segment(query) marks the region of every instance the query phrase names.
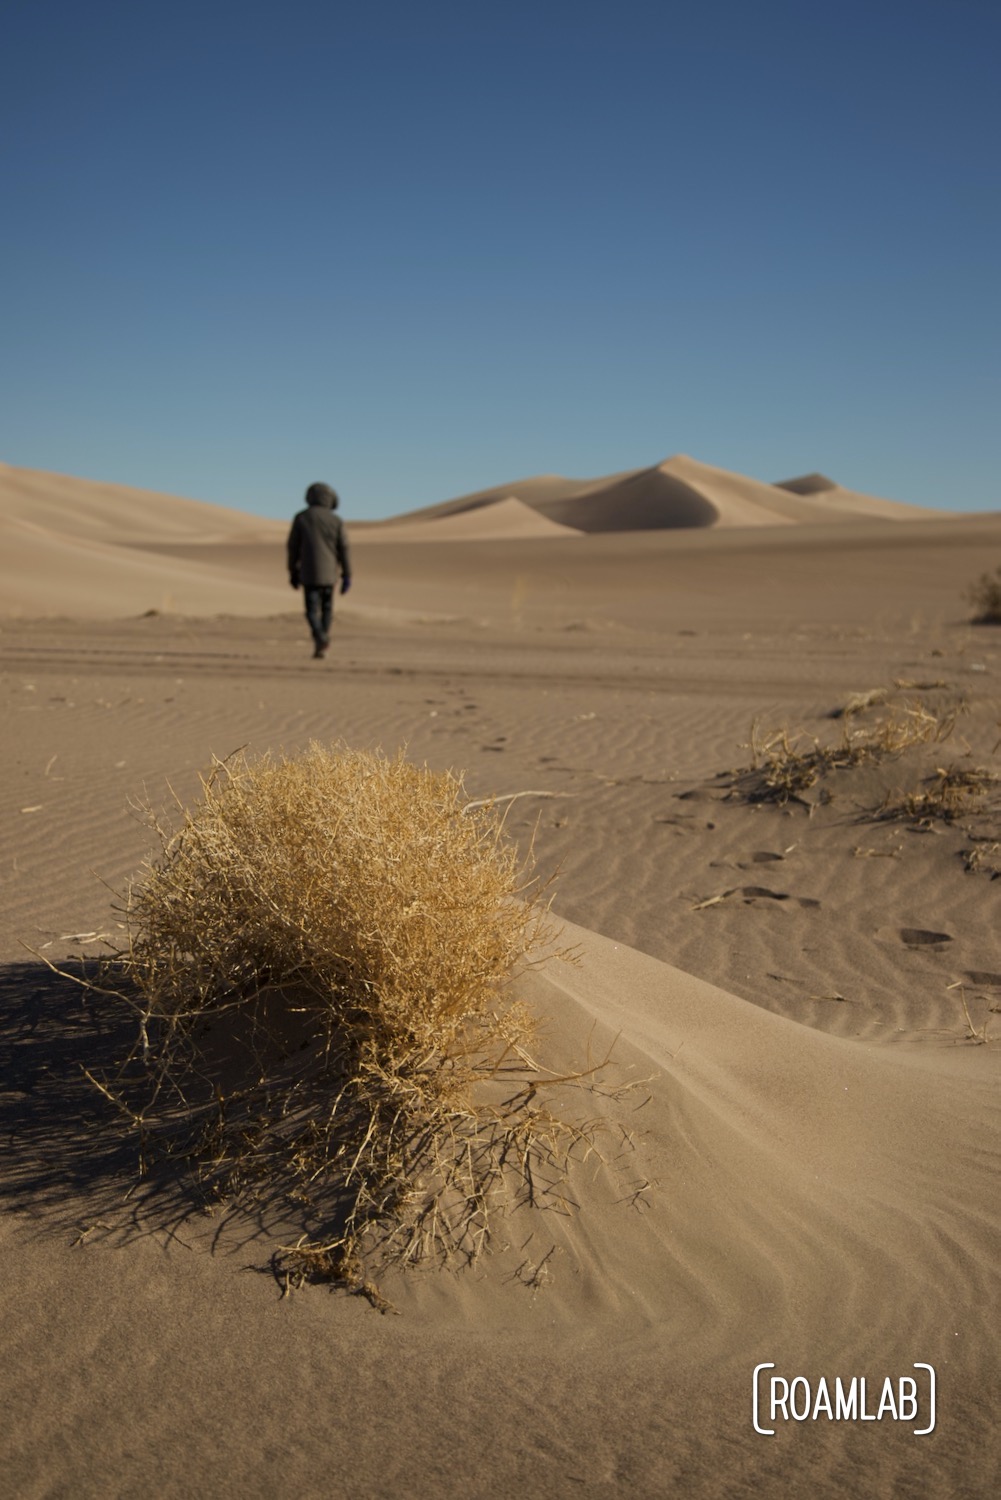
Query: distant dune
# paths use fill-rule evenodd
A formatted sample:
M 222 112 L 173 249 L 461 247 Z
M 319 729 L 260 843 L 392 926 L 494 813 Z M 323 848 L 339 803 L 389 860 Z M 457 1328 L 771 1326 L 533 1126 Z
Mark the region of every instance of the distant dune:
M 588 533 L 715 527 L 739 527 L 818 523 L 869 516 L 875 519 L 927 519 L 944 513 L 846 490 L 818 473 L 772 485 L 683 456 L 677 455 L 653 467 L 619 473 L 594 480 L 573 480 L 555 476 L 538 476 L 470 494 L 394 518 L 387 526 L 439 523 L 445 518 L 474 512 L 483 515 L 500 500 L 513 498 L 560 526 Z
M 253 614 L 288 606 L 280 551 L 288 525 L 224 507 L 132 488 L 0 465 L 0 613 L 7 615 L 129 615 L 153 609 L 163 612 Z M 274 551 L 273 586 L 261 587 L 232 568 L 234 550 L 263 547 Z
M 168 542 L 264 542 L 285 534 L 286 524 L 254 516 L 236 509 L 120 485 L 31 470 L 0 464 L 0 521 L 5 535 L 23 526 L 65 538 L 96 540 L 116 546 Z
M 422 519 L 402 518 L 397 522 L 352 527 L 352 534 L 371 542 L 412 541 L 419 543 L 452 540 L 504 540 L 564 537 L 581 534 L 582 528 L 560 523 L 522 500 L 511 495 L 482 504 Z
M 838 487 L 834 481 L 822 474 L 815 472 L 809 474 L 777 482 L 775 487 L 803 496 L 815 495 L 836 490 Z

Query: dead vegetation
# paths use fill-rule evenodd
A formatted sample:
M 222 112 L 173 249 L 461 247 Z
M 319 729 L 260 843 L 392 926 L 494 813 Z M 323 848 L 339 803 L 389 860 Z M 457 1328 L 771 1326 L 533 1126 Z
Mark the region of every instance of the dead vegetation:
M 969 873 L 984 873 L 992 880 L 1001 878 L 1001 842 L 988 836 L 973 840 L 971 847 L 963 851 L 964 869 Z
M 319 1275 L 353 1288 L 381 1305 L 371 1275 L 387 1261 L 471 1263 L 490 1241 L 495 1214 L 525 1204 L 568 1212 L 567 1174 L 572 1159 L 592 1150 L 594 1128 L 542 1102 L 557 1085 L 593 1080 L 603 1063 L 557 1078 L 532 1059 L 533 1020 L 510 986 L 510 979 L 555 941 L 545 894 L 526 874 L 495 807 L 466 799 L 460 779 L 376 754 L 314 745 L 298 758 L 249 761 L 241 755 L 214 766 L 197 802 L 173 827 L 150 815 L 159 847 L 123 902 L 128 941 L 103 961 L 93 986 L 118 995 L 135 1010 L 137 1044 L 128 1058 L 95 1083 L 137 1131 L 143 1170 L 166 1155 L 186 1158 L 212 1196 L 291 1205 L 304 1229 L 276 1258 L 286 1285 Z
M 947 767 L 937 767 L 916 789 L 891 795 L 878 811 L 877 818 L 888 820 L 901 820 L 924 824 L 938 821 L 953 823 L 983 808 L 985 800 L 998 785 L 999 777 L 989 769 L 974 766 L 964 767 L 954 764 Z
M 747 748 L 751 751 L 751 764 L 728 774 L 730 795 L 752 803 L 770 803 L 782 806 L 794 801 L 810 806 L 807 795 L 832 773 L 896 758 L 915 746 L 938 743 L 950 737 L 955 727 L 955 713 L 939 715 L 916 703 L 874 724 L 861 727 L 844 722 L 839 740 L 826 744 L 804 732 L 782 728 L 761 736 L 755 721 Z
M 878 687 L 850 694 L 843 704 L 831 710 L 829 717 L 833 719 L 856 716 L 874 707 L 878 707 L 891 703 L 895 692 L 930 692 L 947 688 L 948 684 L 942 679 L 920 680 L 905 678 L 894 678 L 892 688 Z
M 966 1040 L 979 1045 L 986 1045 L 997 1039 L 989 1033 L 990 1015 L 999 1008 L 985 1003 L 985 1013 L 984 1018 L 979 1027 L 974 1023 L 966 997 L 965 987 L 961 982 L 947 987 L 958 991 L 966 1026 Z
M 1001 624 L 1001 565 L 992 573 L 986 572 L 966 590 L 965 596 L 976 612 L 974 616 L 974 624 Z
M 1001 816 L 1001 773 L 989 767 L 972 763 L 970 746 L 960 739 L 958 760 L 936 765 L 937 747 L 953 737 L 961 705 L 938 711 L 915 702 L 870 724 L 859 723 L 856 716 L 884 701 L 879 691 L 856 695 L 834 716 L 842 718 L 840 738 L 828 744 L 805 732 L 781 728 L 764 735 L 752 723 L 750 764 L 722 775 L 727 798 L 785 807 L 796 802 L 812 813 L 839 795 L 848 795 L 855 810 L 852 816 L 871 823 L 901 823 L 918 832 L 941 826 L 962 828 L 971 845 L 962 852 L 965 870 L 1001 878 L 999 823 Z M 889 763 L 893 769 L 852 780 L 849 791 L 836 774 Z M 856 857 L 896 857 L 899 851 L 854 848 Z

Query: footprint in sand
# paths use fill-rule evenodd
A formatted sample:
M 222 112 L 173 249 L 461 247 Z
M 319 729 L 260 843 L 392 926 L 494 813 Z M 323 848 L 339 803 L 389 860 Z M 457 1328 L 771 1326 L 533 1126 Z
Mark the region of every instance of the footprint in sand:
M 735 861 L 731 867 L 742 870 L 748 870 L 757 865 L 784 861 L 785 855 L 769 851 L 759 851 L 751 854 L 747 859 Z
M 807 909 L 818 909 L 822 905 L 819 900 L 811 898 L 800 898 L 792 896 L 788 893 L 778 892 L 766 888 L 753 886 L 739 888 L 739 892 L 746 904 L 752 904 L 759 899 L 768 899 L 780 901 L 792 900 L 802 908 Z
M 817 909 L 821 907 L 821 903 L 818 899 L 793 897 L 788 893 L 774 891 L 764 887 L 748 886 L 731 889 L 697 903 L 692 909 L 696 911 L 718 905 L 734 895 L 739 895 L 745 905 L 755 905 L 760 901 L 766 900 L 782 902 L 791 901 L 805 909 Z
M 937 947 L 952 941 L 951 934 L 916 928 L 906 927 L 899 929 L 899 938 L 907 947 Z

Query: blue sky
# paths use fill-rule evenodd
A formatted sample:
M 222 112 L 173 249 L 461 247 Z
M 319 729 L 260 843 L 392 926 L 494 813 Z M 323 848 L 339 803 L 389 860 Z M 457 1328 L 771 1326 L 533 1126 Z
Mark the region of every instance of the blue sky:
M 158 489 L 283 517 L 314 478 L 337 486 L 347 516 L 383 516 L 540 471 L 585 477 L 653 463 L 677 451 L 767 480 L 820 469 L 852 488 L 951 509 L 999 509 L 1001 195 L 999 189 L 1001 11 L 993 0 L 878 0 L 572 4 L 257 3 L 22 0 L 4 13 L 0 164 L 6 225 L 1 240 L 0 461 Z

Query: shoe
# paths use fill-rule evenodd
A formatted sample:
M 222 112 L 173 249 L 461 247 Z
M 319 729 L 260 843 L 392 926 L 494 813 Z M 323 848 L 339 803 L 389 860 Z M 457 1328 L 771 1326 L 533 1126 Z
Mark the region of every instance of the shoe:
M 326 644 L 321 645 L 316 645 L 313 655 L 314 659 L 321 659 L 325 657 L 327 650 Z

